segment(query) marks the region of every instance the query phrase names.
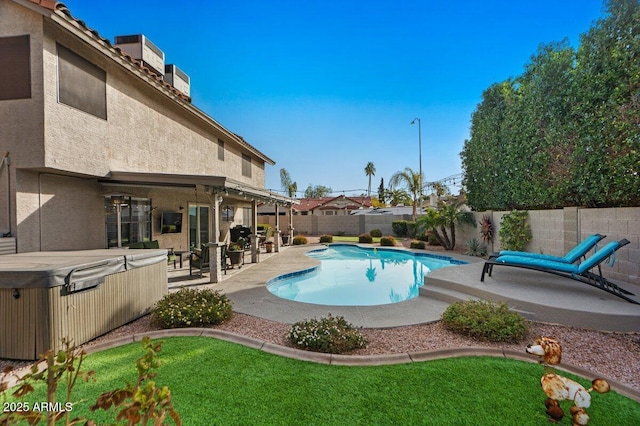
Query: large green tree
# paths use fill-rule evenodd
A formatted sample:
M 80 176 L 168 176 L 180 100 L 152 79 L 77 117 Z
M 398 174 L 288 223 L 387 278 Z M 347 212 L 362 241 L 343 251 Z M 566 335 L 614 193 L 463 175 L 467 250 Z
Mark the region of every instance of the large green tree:
M 305 198 L 321 198 L 327 196 L 332 192 L 331 188 L 321 185 L 316 185 L 314 186 L 310 184 L 307 188 L 304 193 Z
M 573 87 L 575 100 L 574 115 L 577 130 L 581 137 L 574 153 L 574 163 L 580 166 L 573 170 L 572 179 L 575 183 L 579 204 L 590 206 L 640 206 L 640 6 L 638 0 L 611 0 L 606 2 L 607 15 L 596 22 L 588 32 L 582 35 L 576 59 L 576 68 Z
M 465 142 L 461 156 L 465 176 L 463 182 L 470 206 L 476 210 L 555 208 L 567 206 L 631 206 L 640 204 L 640 5 L 639 0 L 610 0 L 605 2 L 605 13 L 581 38 L 577 52 L 565 41 L 541 45 L 520 76 L 493 85 L 483 92 L 482 100 L 472 115 L 470 138 Z

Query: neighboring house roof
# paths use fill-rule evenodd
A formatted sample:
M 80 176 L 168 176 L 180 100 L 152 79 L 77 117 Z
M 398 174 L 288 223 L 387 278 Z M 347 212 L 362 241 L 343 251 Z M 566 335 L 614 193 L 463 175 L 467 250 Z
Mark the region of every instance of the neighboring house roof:
M 370 197 L 347 197 L 342 195 L 335 197 L 307 198 L 299 199 L 300 204 L 293 207 L 298 212 L 321 210 L 345 210 L 368 209 L 372 206 Z
M 376 208 L 361 210 L 357 210 L 350 213 L 353 215 L 412 215 L 413 211 L 412 206 L 391 206 L 393 207 Z M 417 212 L 419 215 L 423 213 L 425 209 L 418 207 Z
M 98 32 L 90 28 L 82 21 L 73 17 L 64 3 L 57 2 L 50 0 L 12 0 L 17 3 L 23 5 L 33 4 L 40 7 L 29 7 L 50 18 L 61 27 L 85 41 L 91 46 L 101 51 L 108 57 L 119 63 L 130 71 L 138 74 L 148 83 L 158 89 L 192 114 L 220 131 L 243 148 L 270 165 L 275 165 L 275 161 L 247 142 L 240 136 L 230 131 L 201 110 L 191 104 L 190 98 L 164 81 L 164 79 L 148 68 L 140 61 L 134 59 L 119 48 L 112 45 L 110 41 L 100 36 Z M 53 12 L 47 13 L 46 10 Z

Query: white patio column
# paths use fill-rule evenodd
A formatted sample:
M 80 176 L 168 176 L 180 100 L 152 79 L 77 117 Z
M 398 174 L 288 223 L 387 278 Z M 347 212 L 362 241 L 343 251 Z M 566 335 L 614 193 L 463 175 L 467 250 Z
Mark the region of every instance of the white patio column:
M 206 244 L 209 248 L 209 261 L 210 283 L 217 283 L 222 281 L 222 274 L 220 252 L 218 249 L 219 245 L 217 242 L 209 242 Z

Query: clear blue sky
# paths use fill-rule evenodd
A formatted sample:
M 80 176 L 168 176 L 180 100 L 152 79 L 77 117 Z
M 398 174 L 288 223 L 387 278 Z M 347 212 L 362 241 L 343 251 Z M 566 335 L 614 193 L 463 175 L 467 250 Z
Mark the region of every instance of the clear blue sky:
M 215 1 L 211 0 L 151 1 L 112 0 L 108 1 L 66 0 L 72 15 L 113 42 L 114 35 L 144 34 L 165 52 L 166 62 L 175 64 L 191 76 L 191 94 L 195 105 L 276 161 L 276 166 L 267 166 L 265 187 L 281 191 L 279 169 L 286 168 L 302 192 L 309 184 L 329 186 L 335 191 L 357 190 L 346 195 L 358 195 L 368 188 L 364 168 L 370 160 L 377 167 L 371 190 L 376 191 L 382 177 L 387 184 L 392 174 L 407 167 L 419 170 L 418 126 L 409 124 L 416 116 L 422 119 L 422 166 L 426 181 L 434 181 L 461 173 L 459 154 L 469 133 L 471 115 L 481 99 L 482 91 L 492 84 L 520 74 L 540 44 L 568 39 L 573 46 L 579 45 L 579 38 L 603 12 L 602 0 L 541 0 L 529 2 L 508 0 L 408 1 L 363 1 L 337 0 L 279 1 L 259 0 Z

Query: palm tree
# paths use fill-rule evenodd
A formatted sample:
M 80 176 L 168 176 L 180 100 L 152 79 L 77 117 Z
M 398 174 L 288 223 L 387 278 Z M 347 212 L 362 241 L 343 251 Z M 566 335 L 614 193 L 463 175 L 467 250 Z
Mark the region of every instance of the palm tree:
M 297 191 L 297 183 L 291 181 L 290 175 L 286 169 L 282 168 L 280 171 L 280 175 L 282 188 L 289 197 L 294 198 Z
M 371 179 L 375 174 L 376 170 L 374 165 L 373 162 L 368 162 L 365 168 L 364 167 L 365 175 L 368 176 L 368 192 L 367 194 L 369 198 L 371 195 Z
M 428 209 L 427 213 L 419 218 L 416 223 L 416 233 L 420 235 L 428 231 L 435 237 L 446 250 L 452 250 L 455 248 L 456 230 L 456 224 L 461 226 L 468 224 L 476 226 L 472 212 L 461 210 L 462 202 L 455 197 L 451 196 L 447 201 L 440 201 L 437 209 Z
M 410 167 L 406 167 L 403 171 L 399 171 L 393 174 L 389 183 L 391 187 L 403 186 L 412 195 L 413 203 L 413 210 L 412 217 L 414 222 L 417 217 L 417 207 L 422 185 L 422 174 L 414 172 Z

